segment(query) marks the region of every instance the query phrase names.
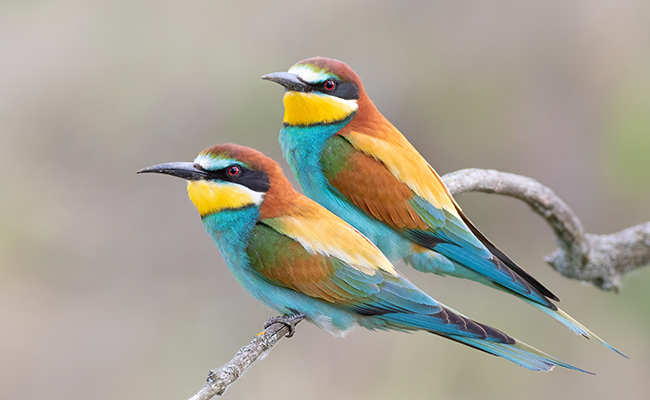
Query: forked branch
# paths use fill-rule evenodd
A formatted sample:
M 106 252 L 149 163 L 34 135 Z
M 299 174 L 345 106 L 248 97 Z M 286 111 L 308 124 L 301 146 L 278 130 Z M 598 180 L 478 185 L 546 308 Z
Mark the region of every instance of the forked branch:
M 517 198 L 525 202 L 550 225 L 553 230 L 558 247 L 553 253 L 545 257 L 545 261 L 565 277 L 591 283 L 603 290 L 619 290 L 621 276 L 630 271 L 650 264 L 650 222 L 642 223 L 613 234 L 599 235 L 585 233 L 580 221 L 569 207 L 550 189 L 531 178 L 493 170 L 463 169 L 443 176 L 443 180 L 452 194 L 456 195 L 465 192 L 473 191 L 505 195 Z

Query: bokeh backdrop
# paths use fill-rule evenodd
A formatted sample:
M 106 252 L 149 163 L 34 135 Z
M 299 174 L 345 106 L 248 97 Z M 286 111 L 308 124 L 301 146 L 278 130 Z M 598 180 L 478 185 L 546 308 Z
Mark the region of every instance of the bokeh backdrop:
M 0 10 L 0 399 L 185 399 L 201 388 L 208 370 L 223 364 L 274 315 L 237 286 L 201 225 L 181 180 L 152 175 L 136 176 L 135 170 L 160 162 L 191 161 L 200 150 L 223 141 L 253 146 L 279 161 L 282 157 L 277 141 L 283 112 L 281 87 L 259 79 L 265 73 L 284 70 L 301 59 L 319 54 L 344 60 L 362 77 L 370 97 L 441 174 L 466 167 L 492 168 L 534 177 L 556 191 L 575 211 L 590 233 L 610 233 L 650 219 L 650 2 L 645 0 L 363 1 L 292 1 L 2 0 Z M 468 399 L 646 399 L 650 385 L 650 267 L 625 276 L 620 294 L 606 293 L 559 276 L 541 258 L 555 248 L 550 229 L 524 205 L 510 198 L 468 193 L 458 200 L 475 223 L 509 254 L 561 297 L 563 308 L 631 357 L 630 361 L 574 335 L 548 317 L 516 300 L 468 282 L 426 275 L 402 268 L 414 282 L 442 302 L 565 360 L 597 373 L 597 377 L 560 369 L 547 374 L 530 372 L 513 364 L 427 334 L 376 333 L 358 330 L 339 340 L 305 323 L 226 393 L 230 399 Z

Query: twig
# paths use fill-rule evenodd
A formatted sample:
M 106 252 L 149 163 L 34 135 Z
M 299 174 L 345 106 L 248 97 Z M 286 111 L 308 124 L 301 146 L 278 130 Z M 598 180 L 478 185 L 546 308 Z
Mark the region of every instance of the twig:
M 545 261 L 565 277 L 590 282 L 601 289 L 618 291 L 622 275 L 632 270 L 650 264 L 650 222 L 643 223 L 613 234 L 599 235 L 585 233 L 582 224 L 572 211 L 552 190 L 533 179 L 513 174 L 492 170 L 464 169 L 443 176 L 443 180 L 453 195 L 471 191 L 500 194 L 517 198 L 525 202 L 550 225 L 554 232 L 558 248 L 551 254 L 545 257 Z
M 209 372 L 206 384 L 199 392 L 190 398 L 190 400 L 207 400 L 224 394 L 228 387 L 232 384 L 257 362 L 265 358 L 279 340 L 290 332 L 289 327 L 283 323 L 274 323 L 253 338 L 249 344 L 241 348 L 231 360 L 220 368 Z M 297 323 L 305 317 L 303 316 L 298 318 Z

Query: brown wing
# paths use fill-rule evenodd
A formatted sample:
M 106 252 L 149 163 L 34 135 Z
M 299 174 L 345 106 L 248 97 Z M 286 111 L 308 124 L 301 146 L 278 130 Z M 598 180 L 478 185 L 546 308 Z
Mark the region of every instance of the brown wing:
M 252 268 L 273 284 L 291 289 L 321 300 L 342 306 L 347 306 L 357 303 L 362 299 L 378 293 L 379 289 L 378 285 L 383 281 L 384 275 L 381 271 L 376 270 L 369 274 L 352 267 L 338 258 L 327 254 L 310 252 L 303 244 L 296 240 L 279 232 L 274 228 L 261 222 L 252 231 L 247 250 Z
M 367 213 L 393 228 L 418 229 L 427 229 L 427 224 L 418 216 L 416 212 L 408 202 L 413 196 L 413 191 L 404 183 L 399 181 L 386 167 L 382 162 L 356 149 L 344 138 L 340 136 L 335 136 L 330 139 L 325 147 L 322 158 L 323 170 L 330 184 L 357 206 Z

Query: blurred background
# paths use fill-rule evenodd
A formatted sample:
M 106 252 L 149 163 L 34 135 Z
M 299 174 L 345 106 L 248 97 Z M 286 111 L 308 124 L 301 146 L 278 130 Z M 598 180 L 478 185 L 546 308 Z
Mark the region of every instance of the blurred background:
M 549 186 L 575 210 L 589 233 L 610 233 L 650 219 L 650 3 L 644 0 L 364 1 L 295 2 L 291 1 L 2 0 L 0 10 L 0 399 L 187 399 L 202 386 L 209 369 L 223 365 L 274 315 L 237 286 L 201 225 L 181 180 L 158 176 L 135 176 L 138 169 L 161 162 L 191 161 L 200 150 L 219 142 L 235 142 L 257 148 L 278 161 L 282 158 L 277 139 L 283 113 L 281 87 L 259 79 L 265 73 L 285 70 L 298 61 L 316 54 L 345 60 L 362 78 L 371 98 L 441 174 L 468 167 L 491 168 L 530 176 Z M 428 334 L 376 333 L 360 330 L 338 340 L 306 323 L 228 391 L 229 399 L 362 399 L 366 398 L 647 399 L 650 356 L 650 267 L 625 276 L 620 294 L 608 293 L 561 277 L 542 261 L 555 247 L 550 229 L 520 201 L 493 195 L 465 194 L 458 199 L 468 215 L 495 242 L 561 298 L 564 309 L 632 358 L 628 361 L 601 346 L 576 337 L 555 321 L 518 301 L 472 283 L 403 270 L 417 285 L 447 305 L 569 362 L 598 373 L 597 377 L 561 369 L 546 374 L 534 373 L 504 361 Z

